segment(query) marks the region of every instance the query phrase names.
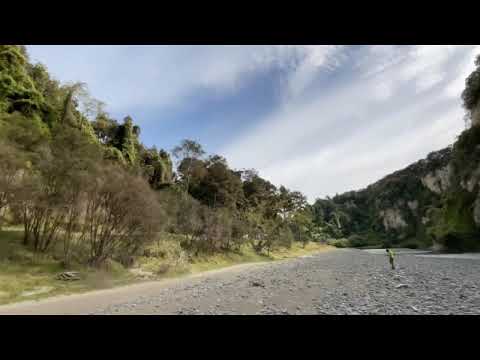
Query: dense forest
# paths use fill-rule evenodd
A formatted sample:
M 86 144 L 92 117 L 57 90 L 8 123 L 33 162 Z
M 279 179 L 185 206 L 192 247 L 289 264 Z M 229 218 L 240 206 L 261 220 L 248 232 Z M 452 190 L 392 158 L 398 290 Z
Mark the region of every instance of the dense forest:
M 252 169 L 232 169 L 225 158 L 216 154 L 206 154 L 201 144 L 187 138 L 172 150 L 145 147 L 140 140 L 141 129 L 129 115 L 119 122 L 108 114 L 103 103 L 91 97 L 84 83 L 62 84 L 52 78 L 44 66 L 30 61 L 25 46 L 0 45 L 0 226 L 21 225 L 23 229 L 23 245 L 35 252 L 46 254 L 59 249 L 62 257 L 58 259 L 66 268 L 77 262 L 100 268 L 109 259 L 130 267 L 138 256 L 167 256 L 161 251 L 153 254 L 150 245 L 174 238 L 177 250 L 190 256 L 238 251 L 247 245 L 259 253 L 267 253 L 278 247 L 289 247 L 295 242 L 328 242 L 337 246 L 408 245 L 415 247 L 442 245 L 451 249 L 472 249 L 479 246 L 480 206 L 479 194 L 480 170 L 478 107 L 480 95 L 480 57 L 476 60 L 477 70 L 467 79 L 463 99 L 472 126 L 463 133 L 452 147 L 430 154 L 428 158 L 390 175 L 361 191 L 354 191 L 308 204 L 302 193 L 273 185 Z
M 103 103 L 91 97 L 84 83 L 62 84 L 52 78 L 45 67 L 31 62 L 24 46 L 1 45 L 0 53 L 0 225 L 21 225 L 24 231 L 23 244 L 34 252 L 45 253 L 61 248 L 61 261 L 65 268 L 76 262 L 98 267 L 112 259 L 129 267 L 139 255 L 145 256 L 148 246 L 165 238 L 175 239 L 179 248 L 191 256 L 239 250 L 243 246 L 251 246 L 257 253 L 268 252 L 277 247 L 289 247 L 295 241 L 306 243 L 320 238 L 313 221 L 311 207 L 300 192 L 291 191 L 282 186 L 278 188 L 252 170 L 234 170 L 221 155 L 207 155 L 199 143 L 186 139 L 170 151 L 144 146 L 139 139 L 141 130 L 129 115 L 120 122 L 107 114 Z

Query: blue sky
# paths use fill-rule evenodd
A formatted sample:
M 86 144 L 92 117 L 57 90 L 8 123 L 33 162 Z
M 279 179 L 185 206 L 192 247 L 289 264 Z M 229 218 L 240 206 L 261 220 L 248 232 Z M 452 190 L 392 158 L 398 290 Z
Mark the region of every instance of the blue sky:
M 254 168 L 275 184 L 304 192 L 310 200 L 364 187 L 384 176 L 452 143 L 464 127 L 460 97 L 465 78 L 474 68 L 474 57 L 480 53 L 480 46 L 176 46 L 28 46 L 31 59 L 43 63 L 59 81 L 85 81 L 92 95 L 107 104 L 107 110 L 120 121 L 128 114 L 142 127 L 141 139 L 145 144 L 169 150 L 183 138 L 192 138 L 202 143 L 208 152 L 224 155 L 233 168 Z

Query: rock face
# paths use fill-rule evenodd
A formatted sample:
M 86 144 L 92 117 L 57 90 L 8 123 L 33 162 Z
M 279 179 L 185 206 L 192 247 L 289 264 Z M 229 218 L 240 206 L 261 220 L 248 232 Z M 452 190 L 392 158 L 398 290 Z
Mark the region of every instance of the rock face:
M 384 228 L 388 231 L 388 230 L 393 229 L 397 230 L 398 229 L 403 228 L 407 226 L 407 224 L 403 218 L 401 213 L 399 209 L 393 208 L 389 208 L 391 209 L 382 210 L 379 214 L 383 221 Z
M 429 173 L 421 179 L 422 184 L 426 187 L 431 191 L 437 194 L 441 194 L 446 191 L 447 191 L 450 185 L 450 177 L 452 173 L 452 168 L 450 164 L 442 168 L 435 170 Z
M 474 191 L 476 186 L 480 184 L 480 166 L 476 168 L 466 180 L 462 180 L 460 183 L 461 187 L 469 192 L 473 192 Z
M 408 201 L 407 204 L 409 208 L 413 211 L 417 210 L 418 206 L 418 201 L 416 200 L 412 200 L 414 201 Z

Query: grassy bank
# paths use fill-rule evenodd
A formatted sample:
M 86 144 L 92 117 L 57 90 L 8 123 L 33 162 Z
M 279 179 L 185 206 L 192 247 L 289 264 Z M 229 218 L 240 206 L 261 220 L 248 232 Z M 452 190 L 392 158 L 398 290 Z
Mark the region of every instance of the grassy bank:
M 20 229 L 11 228 L 0 232 L 0 304 L 8 303 L 17 301 L 38 299 L 54 295 L 74 293 L 98 289 L 102 289 L 125 284 L 134 280 L 133 276 L 122 267 L 114 264 L 104 270 L 99 270 L 79 265 L 73 266 L 73 270 L 80 271 L 81 280 L 69 282 L 56 280 L 56 275 L 64 270 L 57 259 L 51 255 L 35 254 L 21 244 L 23 233 Z
M 194 273 L 216 269 L 242 263 L 258 262 L 273 261 L 297 257 L 314 253 L 326 251 L 332 249 L 333 247 L 327 245 L 316 243 L 310 243 L 305 246 L 305 248 L 300 244 L 294 243 L 290 249 L 285 248 L 281 248 L 273 251 L 268 254 L 258 254 L 249 246 L 243 247 L 239 253 L 231 253 L 217 254 L 212 256 L 198 257 L 193 260 L 190 265 L 190 273 Z
M 243 263 L 273 261 L 310 254 L 331 249 L 330 246 L 314 243 L 307 244 L 304 249 L 301 244 L 295 244 L 289 249 L 279 249 L 268 254 L 256 254 L 250 246 L 244 246 L 241 251 L 189 258 L 180 250 L 176 248 L 172 251 L 164 253 L 162 258 L 155 257 L 145 258 L 139 258 L 136 268 L 137 273 L 124 268 L 119 264 L 111 261 L 105 269 L 100 270 L 77 264 L 72 269 L 79 272 L 81 279 L 76 281 L 67 282 L 56 279 L 56 275 L 65 270 L 61 267 L 59 259 L 51 255 L 36 255 L 21 244 L 23 233 L 19 228 L 11 228 L 0 231 L 0 305 L 20 301 L 35 300 L 57 295 L 83 292 L 114 287 L 144 280 L 160 279 L 187 275 L 230 266 Z M 138 276 L 138 271 L 149 276 Z

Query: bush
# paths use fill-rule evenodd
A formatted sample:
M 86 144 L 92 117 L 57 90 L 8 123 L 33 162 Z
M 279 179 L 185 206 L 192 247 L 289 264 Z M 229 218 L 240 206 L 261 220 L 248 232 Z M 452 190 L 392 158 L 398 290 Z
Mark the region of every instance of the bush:
M 355 234 L 348 237 L 349 242 L 351 247 L 361 247 L 370 246 L 381 245 L 382 242 L 377 235 L 369 233 L 364 233 L 362 234 Z
M 153 192 L 142 178 L 133 176 L 117 167 L 104 167 L 92 179 L 86 192 L 85 201 L 86 210 L 83 218 L 82 239 L 88 244 L 90 252 L 89 264 L 94 265 L 99 265 L 107 259 L 117 256 L 134 256 L 142 246 L 152 240 L 161 228 L 160 220 L 162 212 Z
M 183 250 L 178 241 L 170 240 L 162 240 L 157 242 L 156 242 L 149 246 L 144 251 L 144 256 L 139 258 L 139 263 L 144 270 L 160 275 L 169 272 L 177 272 L 175 273 L 185 272 L 188 268 L 188 254 Z
M 358 235 L 351 235 L 348 239 L 350 246 L 355 247 L 369 246 L 368 245 L 368 241 L 364 236 Z
M 348 239 L 329 239 L 331 240 L 327 240 L 327 244 L 339 248 L 346 248 L 351 246 Z
M 124 272 L 125 270 L 124 266 L 119 262 L 111 259 L 107 259 L 102 266 L 103 266 L 104 269 L 110 273 L 115 274 L 120 274 Z

